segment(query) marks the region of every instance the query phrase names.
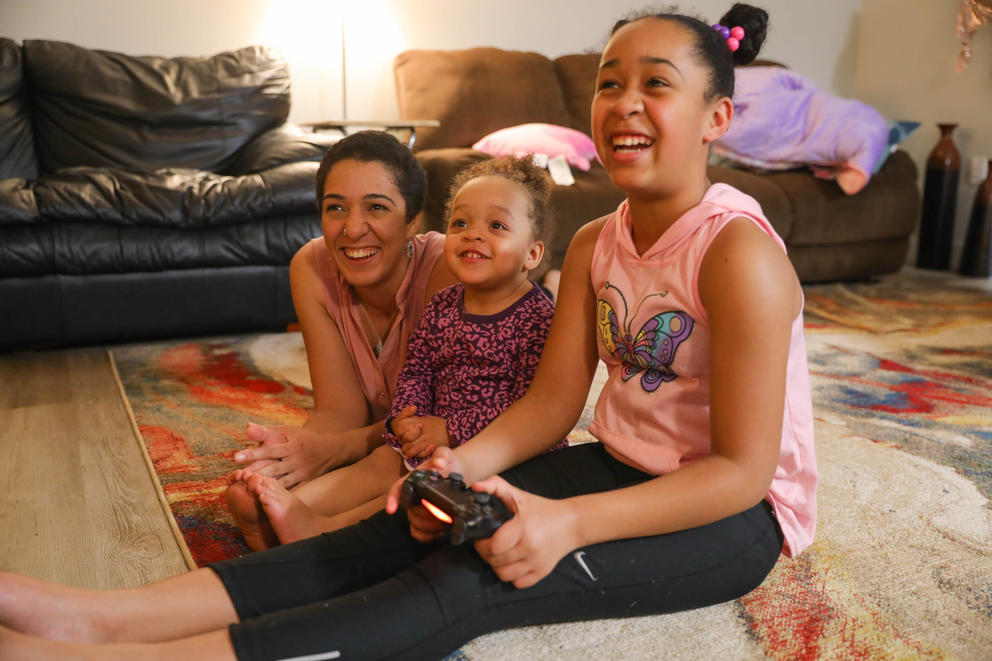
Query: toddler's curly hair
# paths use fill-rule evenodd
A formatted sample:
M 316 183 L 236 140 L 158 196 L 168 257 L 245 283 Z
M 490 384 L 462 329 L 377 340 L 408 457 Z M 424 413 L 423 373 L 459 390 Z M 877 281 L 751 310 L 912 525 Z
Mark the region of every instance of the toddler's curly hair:
M 553 212 L 551 206 L 551 195 L 554 184 L 545 170 L 535 164 L 530 156 L 501 156 L 487 159 L 474 164 L 460 171 L 452 180 L 445 205 L 445 220 L 450 221 L 453 202 L 459 190 L 467 183 L 476 178 L 486 176 L 496 176 L 518 183 L 525 189 L 530 202 L 530 216 L 533 239 L 542 241 L 545 246 L 545 257 L 553 234 Z

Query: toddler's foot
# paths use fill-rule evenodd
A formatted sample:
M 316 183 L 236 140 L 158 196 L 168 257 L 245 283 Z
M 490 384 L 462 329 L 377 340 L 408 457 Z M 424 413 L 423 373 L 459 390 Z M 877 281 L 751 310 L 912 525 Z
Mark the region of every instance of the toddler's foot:
M 315 536 L 325 531 L 320 525 L 323 518 L 311 509 L 295 495 L 277 482 L 274 478 L 257 475 L 250 476 L 245 484 L 248 490 L 256 496 L 280 542 L 284 544 Z
M 256 495 L 247 489 L 244 481 L 237 479 L 227 488 L 224 494 L 228 509 L 238 527 L 242 533 L 249 548 L 257 551 L 279 545 L 279 538 Z M 244 471 L 236 471 L 244 475 Z

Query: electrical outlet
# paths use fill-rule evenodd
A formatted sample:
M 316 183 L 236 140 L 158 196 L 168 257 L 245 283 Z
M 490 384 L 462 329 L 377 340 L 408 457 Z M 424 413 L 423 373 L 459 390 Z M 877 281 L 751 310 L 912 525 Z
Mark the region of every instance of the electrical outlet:
M 974 186 L 981 185 L 988 175 L 989 159 L 987 156 L 972 156 L 970 162 L 970 172 L 969 181 L 970 185 Z

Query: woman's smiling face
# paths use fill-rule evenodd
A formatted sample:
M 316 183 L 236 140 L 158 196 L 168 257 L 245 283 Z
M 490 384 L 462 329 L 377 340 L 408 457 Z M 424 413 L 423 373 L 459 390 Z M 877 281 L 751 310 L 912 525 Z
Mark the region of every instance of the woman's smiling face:
M 389 169 L 381 163 L 345 159 L 335 164 L 327 174 L 321 206 L 321 225 L 327 248 L 344 279 L 354 287 L 361 288 L 386 284 L 400 286 L 408 262 L 405 255 L 406 245 L 416 230 L 416 222 L 407 222 L 405 201 Z
M 673 21 L 645 18 L 622 26 L 610 39 L 603 51 L 592 108 L 592 131 L 598 154 L 614 182 L 630 195 L 655 195 L 682 188 L 686 176 L 694 176 L 700 165 L 704 168 L 708 151 L 707 144 L 714 139 L 710 110 L 712 102 L 705 99 L 709 81 L 709 70 L 699 63 L 693 52 L 695 45 L 691 32 Z

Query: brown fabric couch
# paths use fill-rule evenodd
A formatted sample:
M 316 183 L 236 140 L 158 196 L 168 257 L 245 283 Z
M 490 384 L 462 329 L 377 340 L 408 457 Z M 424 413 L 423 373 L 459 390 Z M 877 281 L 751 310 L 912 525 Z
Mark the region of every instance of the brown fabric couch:
M 570 54 L 552 60 L 538 53 L 484 48 L 461 50 L 409 50 L 398 55 L 393 63 L 400 116 L 404 119 L 438 119 L 440 128 L 419 130 L 414 148 L 430 179 L 425 221 L 429 229 L 441 229 L 444 202 L 451 177 L 463 167 L 489 157 L 470 148 L 476 141 L 498 129 L 533 122 L 557 124 L 589 133 L 591 104 L 599 58 L 599 53 Z M 800 278 L 805 282 L 857 279 L 899 271 L 905 261 L 910 237 L 918 221 L 920 201 L 916 166 L 906 152 L 896 151 L 861 193 L 847 197 L 834 182 L 818 179 L 805 170 L 764 174 L 712 165 L 708 171 L 711 181 L 728 183 L 755 197 L 785 242 Z M 553 198 L 558 229 L 551 245 L 548 266 L 559 267 L 571 237 L 582 224 L 613 210 L 624 197 L 598 163 L 585 173 L 573 167 L 574 186 L 557 186 Z

